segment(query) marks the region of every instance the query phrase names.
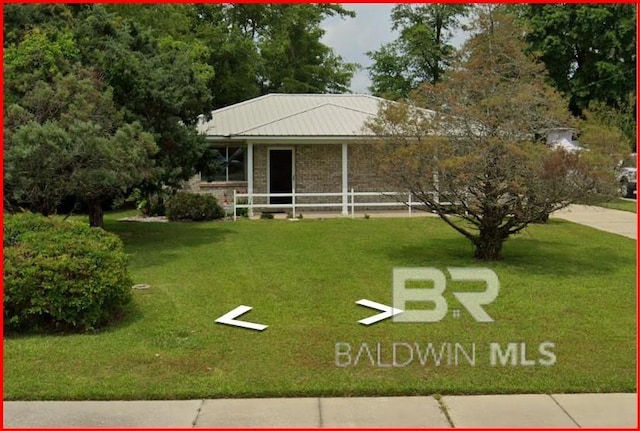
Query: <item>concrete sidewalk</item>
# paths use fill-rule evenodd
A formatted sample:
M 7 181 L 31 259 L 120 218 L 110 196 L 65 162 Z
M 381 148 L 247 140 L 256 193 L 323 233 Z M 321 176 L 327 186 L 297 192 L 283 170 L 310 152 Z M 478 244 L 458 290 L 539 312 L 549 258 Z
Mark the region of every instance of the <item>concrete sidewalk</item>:
M 444 396 L 438 399 L 429 396 L 409 397 L 351 398 L 229 399 L 172 401 L 98 401 L 60 402 L 52 401 L 4 402 L 4 427 L 166 427 L 181 428 L 204 427 L 262 427 L 266 428 L 307 427 L 317 428 L 348 427 L 421 427 L 441 428 L 464 427 L 555 427 L 569 428 L 637 427 L 637 394 L 615 394 L 600 394 Z
M 628 238 L 637 239 L 637 214 L 630 212 L 617 210 L 594 206 L 580 205 L 571 205 L 566 208 L 555 212 L 550 216 L 564 219 L 608 232 L 628 237 Z

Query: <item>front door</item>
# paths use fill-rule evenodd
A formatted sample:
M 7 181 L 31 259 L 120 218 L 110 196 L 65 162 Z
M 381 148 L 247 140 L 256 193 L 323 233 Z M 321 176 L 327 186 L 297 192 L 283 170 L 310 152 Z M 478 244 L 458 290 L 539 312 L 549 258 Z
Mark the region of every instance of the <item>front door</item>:
M 269 149 L 269 193 L 292 193 L 293 189 L 293 149 Z M 292 201 L 292 197 L 270 197 L 269 204 L 290 204 Z

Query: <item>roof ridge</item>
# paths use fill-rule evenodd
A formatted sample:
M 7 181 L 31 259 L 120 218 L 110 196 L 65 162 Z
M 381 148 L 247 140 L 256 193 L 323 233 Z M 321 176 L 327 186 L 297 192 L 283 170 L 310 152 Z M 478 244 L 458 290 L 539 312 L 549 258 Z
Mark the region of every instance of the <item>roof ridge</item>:
M 245 130 L 240 131 L 235 134 L 237 135 L 241 135 L 251 131 L 257 129 L 291 118 L 310 112 L 314 110 L 328 106 L 334 106 L 340 108 L 362 113 L 368 115 L 374 115 L 369 112 L 364 111 L 340 105 L 333 103 L 328 102 L 324 103 L 310 107 L 310 108 L 295 112 L 267 122 L 252 127 Z
M 357 112 L 363 113 L 369 115 L 373 115 L 372 113 L 359 109 L 352 107 L 342 105 L 334 104 L 336 103 L 327 102 L 327 103 L 317 106 L 317 108 L 323 107 L 329 105 L 334 106 L 345 109 L 351 110 Z

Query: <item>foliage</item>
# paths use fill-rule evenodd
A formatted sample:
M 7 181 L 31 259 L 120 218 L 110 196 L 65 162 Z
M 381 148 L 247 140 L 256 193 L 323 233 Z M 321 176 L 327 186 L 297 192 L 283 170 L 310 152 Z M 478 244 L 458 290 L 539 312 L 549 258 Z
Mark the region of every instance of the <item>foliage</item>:
M 273 213 L 267 212 L 262 212 L 260 216 L 260 219 L 266 220 L 270 220 L 275 218 L 274 217 Z
M 333 4 L 199 4 L 195 5 L 113 5 L 108 8 L 112 12 L 132 19 L 152 29 L 158 34 L 169 34 L 174 38 L 190 44 L 209 47 L 206 62 L 215 70 L 215 75 L 208 85 L 214 107 L 221 107 L 272 92 L 307 93 L 346 92 L 356 64 L 346 63 L 321 41 L 324 31 L 319 25 L 325 17 L 337 15 L 344 17 L 354 16 L 353 12 L 345 10 L 342 6 Z
M 132 282 L 127 271 L 127 258 L 122 249 L 122 241 L 115 235 L 74 222 L 66 222 L 28 213 L 4 216 L 4 316 L 5 330 L 16 331 L 88 331 L 104 327 L 121 317 L 125 306 L 129 303 Z
M 339 5 L 238 5 L 232 4 L 146 5 L 7 5 L 4 9 L 5 111 L 13 118 L 5 124 L 5 139 L 16 151 L 8 157 L 23 165 L 10 166 L 4 183 L 9 185 L 5 201 L 9 207 L 25 206 L 47 214 L 54 212 L 61 199 L 72 193 L 89 204 L 92 224 L 101 225 L 101 199 L 113 199 L 135 187 L 149 202 L 166 187 L 175 188 L 211 164 L 204 136 L 197 133 L 195 126 L 200 116 L 218 108 L 269 92 L 346 92 L 356 65 L 346 63 L 320 40 L 323 34 L 320 24 L 326 15 L 354 16 Z M 65 175 L 77 175 L 76 166 L 83 158 L 72 152 L 82 140 L 87 140 L 86 149 L 98 150 L 90 163 L 82 164 L 82 178 L 71 185 Z M 42 177 L 52 173 L 53 183 L 45 186 L 29 178 L 23 166 L 43 157 Z M 100 112 L 96 121 L 89 114 L 77 125 L 72 122 L 59 124 L 61 118 L 69 119 L 107 107 L 109 112 Z M 130 139 L 131 160 L 121 159 L 123 139 Z M 141 173 L 134 175 L 130 168 L 136 166 Z M 142 158 L 141 147 L 151 150 Z M 121 170 L 111 169 L 119 163 L 124 163 Z M 70 85 L 78 79 L 78 87 Z
M 156 164 L 162 168 L 151 191 L 155 191 L 162 185 L 176 186 L 193 175 L 206 147 L 203 136 L 198 135 L 194 127 L 200 114 L 207 112 L 211 104 L 211 96 L 208 87 L 214 75 L 213 68 L 205 62 L 210 50 L 201 44 L 189 43 L 166 36 L 156 36 L 149 30 L 130 20 L 120 20 L 117 15 L 109 13 L 102 7 L 95 5 L 79 13 L 75 32 L 78 39 L 83 63 L 90 64 L 104 76 L 106 82 L 113 90 L 114 103 L 124 108 L 126 118 L 140 122 L 146 132 L 154 134 L 159 150 L 155 156 Z
M 373 64 L 369 69 L 372 82 L 371 90 L 373 94 L 387 97 L 395 100 L 408 97 L 410 91 L 424 82 L 436 83 L 440 81 L 452 58 L 455 51 L 454 47 L 449 43 L 452 37 L 453 31 L 461 27 L 459 18 L 467 15 L 470 6 L 459 4 L 443 4 L 413 5 L 401 4 L 393 7 L 392 14 L 393 29 L 401 33 L 396 40 L 382 46 L 376 51 L 371 51 L 366 54 L 373 60 Z
M 249 208 L 236 208 L 235 213 L 237 217 L 245 217 L 245 218 L 249 217 Z M 248 199 L 244 198 L 237 200 L 237 204 L 244 205 L 248 204 Z
M 142 189 L 136 187 L 125 201 L 130 202 L 134 202 L 137 210 L 145 216 L 165 216 L 166 209 L 165 206 L 166 201 L 171 197 L 174 192 L 171 192 L 165 189 L 149 194 L 144 193 Z
M 503 242 L 510 236 L 519 232 L 532 222 L 544 219 L 549 213 L 577 201 L 601 200 L 615 191 L 610 156 L 594 142 L 587 151 L 571 153 L 560 150 L 554 151 L 536 139 L 550 129 L 571 126 L 572 122 L 564 101 L 545 81 L 544 66 L 525 56 L 525 44 L 520 38 L 522 31 L 499 5 L 478 7 L 472 26 L 475 35 L 462 47 L 461 58 L 438 85 L 425 84 L 412 97 L 435 112 L 403 104 L 390 103 L 382 109 L 377 119 L 368 125 L 378 138 L 377 155 L 382 174 L 400 190 L 412 192 L 423 203 L 426 210 L 435 212 L 454 229 L 474 243 L 476 259 L 500 259 Z
M 577 114 L 588 107 L 592 101 L 599 101 L 613 107 L 620 107 L 626 103 L 630 93 L 635 93 L 636 47 L 636 6 L 632 4 L 587 5 L 569 4 L 537 5 L 531 4 L 517 7 L 521 17 L 528 27 L 526 38 L 532 51 L 539 53 L 556 87 L 570 98 L 570 106 L 573 112 Z
M 589 153 L 596 153 L 608 156 L 608 164 L 611 170 L 619 167 L 620 161 L 628 157 L 633 145 L 624 132 L 618 125 L 619 116 L 611 109 L 600 103 L 592 103 L 593 110 L 587 110 L 583 111 L 583 119 L 580 120 L 580 132 L 578 139 L 581 146 L 587 149 Z
M 298 5 L 272 5 L 266 14 L 270 22 L 258 44 L 263 63 L 264 77 L 261 81 L 262 94 L 271 93 L 340 93 L 347 92 L 351 77 L 355 71 L 356 65 L 343 62 L 342 58 L 334 54 L 333 50 L 320 42 L 325 31 L 319 27 L 324 16 L 336 14 L 343 16 L 352 15 L 338 5 L 322 5 L 300 4 Z
M 74 196 L 85 202 L 89 208 L 91 226 L 102 226 L 102 200 L 122 196 L 132 186 L 146 178 L 152 178 L 156 171 L 150 158 L 157 150 L 152 135 L 143 131 L 139 123 L 123 123 L 122 114 L 115 106 L 110 89 L 105 89 L 96 72 L 90 69 L 74 69 L 69 74 L 53 76 L 51 83 L 40 80 L 20 98 L 20 103 L 9 106 L 4 120 L 5 128 L 5 191 L 13 200 L 45 215 L 51 214 L 65 197 Z
M 184 192 L 179 192 L 169 199 L 165 205 L 167 218 L 171 221 L 203 221 L 219 219 L 225 217 L 224 209 L 218 203 L 216 198 L 210 195 L 199 194 Z

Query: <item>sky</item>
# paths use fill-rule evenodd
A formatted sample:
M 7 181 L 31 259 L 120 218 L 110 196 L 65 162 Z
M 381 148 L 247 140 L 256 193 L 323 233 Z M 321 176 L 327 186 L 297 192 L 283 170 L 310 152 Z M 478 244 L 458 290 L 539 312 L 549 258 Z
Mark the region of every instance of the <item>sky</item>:
M 395 39 L 398 34 L 391 31 L 391 10 L 395 4 L 345 4 L 344 8 L 356 12 L 356 18 L 328 17 L 321 25 L 325 32 L 322 42 L 334 49 L 335 53 L 343 57 L 344 61 L 359 63 L 363 68 L 355 73 L 351 83 L 351 90 L 355 93 L 369 93 L 368 89 L 370 82 L 366 66 L 370 65 L 371 61 L 365 53 L 369 51 L 379 50 L 380 46 Z
M 363 68 L 356 72 L 351 82 L 351 92 L 369 94 L 368 88 L 371 84 L 366 67 L 372 64 L 365 52 L 378 50 L 380 46 L 397 38 L 398 33 L 391 30 L 391 11 L 395 4 L 344 4 L 344 8 L 356 12 L 356 18 L 329 17 L 322 22 L 321 27 L 326 31 L 321 42 L 333 48 L 335 53 L 343 57 L 346 62 L 359 63 Z M 454 36 L 451 43 L 455 46 L 460 46 L 466 37 L 462 31 Z

